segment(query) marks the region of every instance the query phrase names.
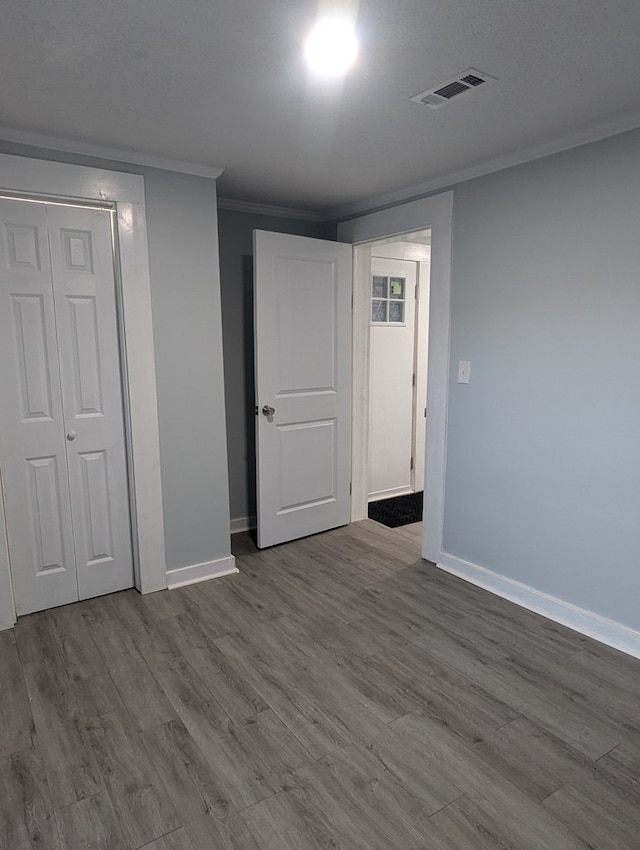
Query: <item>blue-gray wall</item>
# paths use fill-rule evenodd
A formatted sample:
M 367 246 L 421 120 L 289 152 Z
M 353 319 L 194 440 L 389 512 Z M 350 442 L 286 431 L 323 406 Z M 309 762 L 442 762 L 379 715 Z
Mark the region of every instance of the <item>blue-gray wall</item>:
M 640 166 L 640 132 L 636 131 L 455 186 L 452 273 L 452 342 L 447 457 L 444 548 L 448 552 L 631 627 L 640 628 Z M 471 384 L 456 384 L 457 360 L 471 360 Z
M 640 134 L 636 131 L 455 186 L 452 282 L 452 380 L 450 389 L 444 541 L 448 552 L 639 630 L 640 626 L 640 379 L 636 367 L 640 352 Z M 167 553 L 170 568 L 214 559 L 228 554 L 228 501 L 220 311 L 217 272 L 215 186 L 209 180 L 4 144 L 0 151 L 142 173 L 145 177 L 156 354 Z M 220 239 L 224 307 L 225 386 L 229 409 L 229 461 L 234 517 L 250 516 L 254 512 L 251 404 L 253 396 L 250 322 L 251 232 L 254 228 L 323 235 L 320 224 L 221 212 Z M 472 362 L 470 385 L 455 384 L 455 366 L 460 358 Z
M 227 557 L 230 550 L 228 493 L 217 234 L 217 209 L 216 188 L 214 180 L 93 158 L 0 142 L 0 152 L 105 168 L 144 175 L 158 400 L 159 428 L 167 565 L 169 569 Z
M 231 515 L 233 519 L 254 518 L 256 511 L 255 424 L 254 408 L 255 404 L 253 329 L 253 230 L 275 231 L 319 238 L 323 238 L 323 224 L 310 221 L 238 212 L 221 209 L 219 215 L 220 264 L 225 374 L 225 400 L 227 423 L 228 461 Z
M 222 333 L 217 232 L 217 203 L 215 181 L 167 172 L 145 172 L 145 191 L 147 208 L 153 319 L 155 340 L 167 568 L 206 562 L 227 556 L 230 551 L 228 484 L 227 476 Z

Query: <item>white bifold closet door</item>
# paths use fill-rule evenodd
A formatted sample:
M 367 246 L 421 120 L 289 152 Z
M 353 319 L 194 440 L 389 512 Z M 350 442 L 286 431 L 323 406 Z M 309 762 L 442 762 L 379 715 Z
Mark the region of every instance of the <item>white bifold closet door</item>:
M 0 467 L 16 608 L 19 615 L 132 587 L 133 572 L 111 223 L 109 211 L 0 199 Z

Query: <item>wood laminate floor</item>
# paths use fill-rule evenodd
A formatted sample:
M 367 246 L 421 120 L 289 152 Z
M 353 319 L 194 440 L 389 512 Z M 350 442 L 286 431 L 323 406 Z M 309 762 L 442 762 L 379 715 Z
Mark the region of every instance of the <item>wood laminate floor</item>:
M 390 530 L 370 520 L 258 553 L 247 534 L 234 537 L 240 575 L 144 597 L 130 591 L 25 617 L 14 630 L 0 633 L 0 846 L 5 850 L 81 850 L 317 850 L 640 850 L 640 663 L 476 588 L 420 560 L 419 525 Z

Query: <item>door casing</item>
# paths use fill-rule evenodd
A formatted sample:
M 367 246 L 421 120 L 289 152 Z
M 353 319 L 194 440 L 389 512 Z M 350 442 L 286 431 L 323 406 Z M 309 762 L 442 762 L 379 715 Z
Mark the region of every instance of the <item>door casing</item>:
M 453 192 L 446 192 L 348 220 L 338 225 L 338 239 L 354 245 L 352 460 L 352 522 L 367 518 L 368 493 L 367 476 L 368 446 L 370 284 L 371 269 L 369 244 L 378 240 L 429 228 L 431 232 L 431 269 L 429 303 L 429 340 L 423 534 L 422 555 L 426 559 L 437 563 L 443 547 L 447 410 L 449 377 L 450 337 L 451 250 L 452 240 Z
M 0 154 L 0 194 L 86 206 L 92 203 L 115 210 L 116 284 L 120 308 L 123 388 L 125 399 L 125 430 L 128 447 L 129 482 L 132 513 L 135 585 L 143 594 L 167 587 L 158 426 L 157 401 L 144 195 L 144 179 L 140 176 L 100 169 Z M 7 536 L 3 497 L 0 512 L 0 630 L 10 628 L 16 621 L 11 572 L 6 542 Z M 2 495 L 2 481 L 0 476 L 0 499 Z

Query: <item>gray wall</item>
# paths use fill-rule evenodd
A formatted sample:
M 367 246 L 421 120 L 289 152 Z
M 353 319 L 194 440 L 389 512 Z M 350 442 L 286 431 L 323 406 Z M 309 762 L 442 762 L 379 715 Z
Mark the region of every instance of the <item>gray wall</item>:
M 167 172 L 145 173 L 156 355 L 165 530 L 168 567 L 201 563 L 229 555 L 230 549 L 228 483 L 227 478 L 221 315 L 218 256 L 215 181 Z
M 106 168 L 144 175 L 145 187 L 159 417 L 159 426 L 167 564 L 168 569 L 224 558 L 230 552 L 228 490 L 226 458 L 220 298 L 218 273 L 216 188 L 214 180 L 0 142 L 0 152 Z
M 444 541 L 448 552 L 635 628 L 640 628 L 640 380 L 635 366 L 640 354 L 640 132 L 632 132 L 455 187 L 452 296 L 452 380 L 450 391 Z M 229 550 L 221 327 L 217 273 L 215 185 L 209 180 L 1 143 L 0 151 L 142 173 L 145 177 L 158 386 L 162 472 L 168 564 L 173 567 L 224 557 Z M 253 514 L 253 364 L 251 325 L 251 233 L 254 228 L 323 236 L 322 225 L 221 211 L 219 223 L 223 301 L 232 517 Z M 472 360 L 471 384 L 455 384 L 455 365 L 460 358 Z
M 635 131 L 455 187 L 452 280 L 452 340 L 444 540 L 448 552 L 635 628 L 640 628 L 640 272 L 640 132 Z M 471 383 L 465 386 L 455 383 L 457 360 L 471 360 Z
M 255 471 L 253 313 L 253 229 L 275 231 L 319 238 L 323 237 L 323 225 L 315 222 L 221 210 L 218 215 L 219 227 L 221 288 L 223 320 L 223 336 L 225 371 L 225 389 L 231 517 L 235 519 L 254 517 L 256 512 Z

